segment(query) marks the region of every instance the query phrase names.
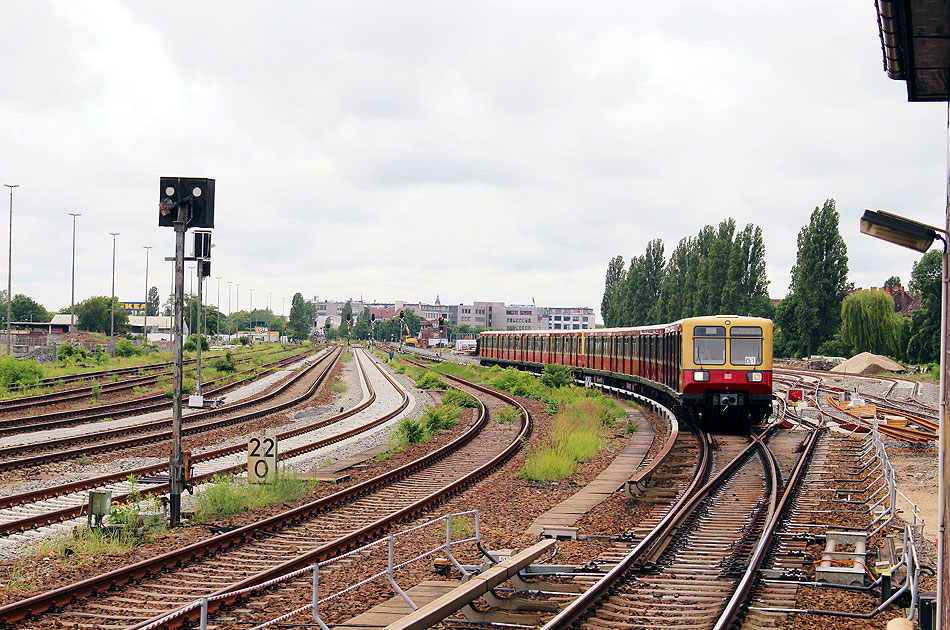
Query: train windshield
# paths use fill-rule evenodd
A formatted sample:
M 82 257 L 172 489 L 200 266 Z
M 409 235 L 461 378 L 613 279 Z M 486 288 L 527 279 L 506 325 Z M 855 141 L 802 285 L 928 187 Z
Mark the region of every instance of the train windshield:
M 694 330 L 694 362 L 700 365 L 725 365 L 726 339 L 726 332 L 723 326 L 697 326 Z
M 733 326 L 730 331 L 730 362 L 734 365 L 756 366 L 762 364 L 763 341 L 762 336 L 762 328 L 757 326 Z

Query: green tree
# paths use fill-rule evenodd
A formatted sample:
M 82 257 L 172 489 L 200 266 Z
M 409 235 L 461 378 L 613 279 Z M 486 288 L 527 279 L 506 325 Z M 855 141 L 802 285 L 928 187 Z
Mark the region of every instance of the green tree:
M 907 337 L 904 355 L 908 361 L 916 363 L 938 362 L 940 352 L 942 255 L 939 250 L 933 250 L 926 253 L 913 267 L 908 287 L 921 297 L 921 310 L 914 313 L 907 331 Z
M 47 322 L 51 320 L 51 315 L 43 306 L 36 302 L 31 298 L 23 294 L 15 294 L 11 302 L 11 307 L 12 321 L 17 322 Z M 3 321 L 5 321 L 5 308 L 3 308 Z M 2 295 L 3 300 L 5 303 L 5 295 Z
M 76 305 L 75 309 L 78 329 L 96 332 L 108 333 L 110 328 L 110 304 L 113 298 L 102 296 L 93 296 Z M 117 334 L 124 330 L 128 322 L 128 314 L 115 300 L 115 330 Z
M 160 303 L 159 293 L 157 287 L 153 286 L 147 291 L 146 310 L 147 316 L 153 316 L 158 315 L 159 311 Z
M 781 317 L 776 313 L 777 321 L 782 328 L 784 344 L 798 356 L 814 353 L 824 341 L 832 339 L 838 331 L 841 323 L 841 306 L 847 290 L 848 261 L 846 244 L 839 231 L 839 216 L 835 208 L 835 199 L 828 199 L 821 208 L 816 207 L 808 224 L 799 232 L 797 261 L 792 270 L 791 292 L 797 298 L 784 309 Z
M 901 286 L 901 279 L 897 276 L 892 276 L 886 280 L 884 284 L 884 288 L 893 288 Z
M 304 340 L 309 338 L 311 333 L 311 329 L 316 319 L 316 310 L 312 303 L 305 301 L 301 293 L 297 291 L 292 298 L 292 303 L 289 315 L 288 335 L 291 339 L 298 340 Z
M 618 316 L 618 307 L 620 302 L 620 298 L 626 275 L 623 256 L 619 255 L 612 259 L 608 265 L 605 282 L 605 287 L 601 307 L 601 311 L 602 319 L 608 327 L 619 326 Z
M 900 357 L 900 345 L 903 322 L 901 316 L 895 313 L 893 298 L 884 291 L 860 290 L 846 297 L 843 302 L 841 316 L 841 339 L 856 352 L 868 352 L 896 357 Z
M 720 313 L 757 316 L 770 318 L 774 317 L 774 309 L 769 298 L 766 271 L 764 242 L 761 227 L 748 224 L 742 231 L 735 235 L 729 265 L 728 279 L 724 293 L 724 297 Z

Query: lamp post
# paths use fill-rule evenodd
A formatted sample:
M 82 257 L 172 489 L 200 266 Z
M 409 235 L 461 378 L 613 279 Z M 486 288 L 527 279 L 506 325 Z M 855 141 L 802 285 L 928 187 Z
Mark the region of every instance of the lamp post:
M 113 236 L 112 267 L 112 288 L 110 308 L 110 343 L 109 341 L 110 356 L 114 356 L 114 317 L 115 295 L 114 287 L 115 269 L 116 237 L 121 233 L 114 233 L 110 232 L 109 234 Z
M 253 298 L 254 288 L 249 288 L 250 295 L 249 318 L 249 330 L 253 335 L 252 324 Z
M 866 210 L 860 221 L 860 232 L 921 252 L 926 252 L 937 238 L 943 241 L 944 249 L 942 259 L 941 308 L 940 403 L 938 454 L 938 486 L 937 599 L 938 628 L 950 629 L 950 550 L 947 545 L 950 541 L 950 507 L 947 502 L 950 498 L 950 420 L 947 413 L 950 408 L 950 389 L 948 385 L 950 362 L 948 355 L 950 332 L 950 318 L 948 313 L 948 240 L 950 233 L 950 212 L 944 229 L 937 228 L 882 211 Z
M 239 303 L 239 293 L 240 283 L 235 283 L 236 287 L 235 296 L 235 309 L 239 311 L 240 310 Z M 237 329 L 236 331 L 237 325 L 236 323 L 235 326 L 235 335 L 237 331 Z
M 75 246 L 76 224 L 76 218 L 82 214 L 80 213 L 66 213 L 73 217 L 72 240 L 72 261 L 71 284 L 71 304 L 70 313 L 71 317 L 70 326 L 70 344 L 72 345 L 74 341 L 75 318 L 74 314 L 75 264 Z
M 7 303 L 7 355 L 11 355 L 12 335 L 11 331 L 12 313 L 12 217 L 13 189 L 20 186 L 18 184 L 2 184 L 9 188 L 10 197 L 9 212 L 9 230 L 8 253 L 8 280 Z
M 232 321 L 231 298 L 231 289 L 232 281 L 227 281 L 228 287 L 228 293 L 229 325 L 228 327 L 229 337 L 232 335 Z
M 220 337 L 221 332 L 220 327 L 221 322 L 220 321 L 221 317 L 220 306 L 220 282 L 223 277 L 217 276 L 216 278 L 218 282 L 217 285 L 217 305 L 216 307 L 218 312 L 217 316 L 218 321 L 217 332 Z
M 146 251 L 145 285 L 145 306 L 143 328 L 143 333 L 145 337 L 145 342 L 148 343 L 148 330 L 147 326 L 148 306 L 148 289 L 149 291 L 148 282 L 149 260 L 149 250 L 154 246 L 143 246 Z

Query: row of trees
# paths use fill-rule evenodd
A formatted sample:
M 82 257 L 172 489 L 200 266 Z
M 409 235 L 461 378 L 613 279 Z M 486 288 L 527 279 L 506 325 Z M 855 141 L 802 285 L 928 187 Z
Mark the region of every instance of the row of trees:
M 650 240 L 643 255 L 632 257 L 629 267 L 625 268 L 622 256 L 616 256 L 608 265 L 601 311 L 605 323 L 608 327 L 645 325 L 673 321 L 686 317 L 715 313 L 732 313 L 771 317 L 773 312 L 768 296 L 768 282 L 765 272 L 765 251 L 761 228 L 750 224 L 737 233 L 735 221 L 730 218 L 720 223 L 717 228 L 707 224 L 696 236 L 682 239 L 666 261 L 664 257 L 664 245 L 660 239 Z
M 663 243 L 657 239 L 649 243 L 644 254 L 633 258 L 628 269 L 619 255 L 608 264 L 601 313 L 607 326 L 631 326 L 667 322 L 690 316 L 723 313 L 774 317 L 776 328 L 774 346 L 775 356 L 796 357 L 816 354 L 843 356 L 868 351 L 912 363 L 936 362 L 939 358 L 942 255 L 936 250 L 927 253 L 913 267 L 908 288 L 920 297 L 922 308 L 909 319 L 896 314 L 894 300 L 884 291 L 855 290 L 849 281 L 847 248 L 839 229 L 840 218 L 832 198 L 813 211 L 808 222 L 798 234 L 796 262 L 791 271 L 790 293 L 772 312 L 765 274 L 765 252 L 760 228 L 750 224 L 737 234 L 732 219 L 702 229 L 697 237 L 683 239 L 668 260 L 664 260 Z M 900 277 L 892 276 L 885 281 L 884 287 L 900 287 Z

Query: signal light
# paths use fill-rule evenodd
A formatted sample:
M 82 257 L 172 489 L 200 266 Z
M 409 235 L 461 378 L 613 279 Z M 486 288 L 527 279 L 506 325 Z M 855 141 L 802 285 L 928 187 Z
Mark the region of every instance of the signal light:
M 195 178 L 161 177 L 160 182 L 159 226 L 173 227 L 178 217 L 178 207 L 183 204 L 190 208 L 191 214 L 185 216 L 185 223 L 187 228 L 214 228 L 214 196 L 215 180 L 206 178 Z
M 693 378 L 694 382 L 709 382 L 709 371 L 694 371 Z
M 746 372 L 746 378 L 747 382 L 756 382 L 754 383 L 762 382 L 763 376 L 761 372 Z

